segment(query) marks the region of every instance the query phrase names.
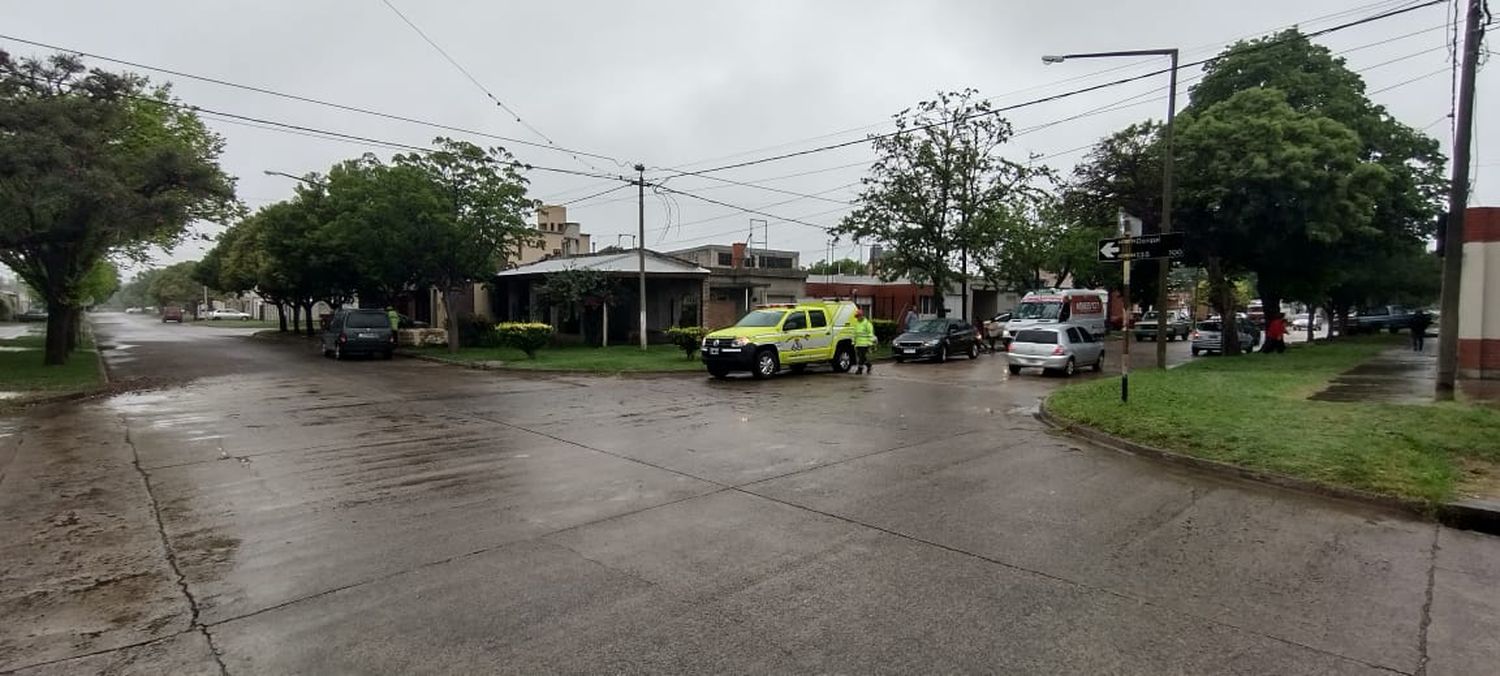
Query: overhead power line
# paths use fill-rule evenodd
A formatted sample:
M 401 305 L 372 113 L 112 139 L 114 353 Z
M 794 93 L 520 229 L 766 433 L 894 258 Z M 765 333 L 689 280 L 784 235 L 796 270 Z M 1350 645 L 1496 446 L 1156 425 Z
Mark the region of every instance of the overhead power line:
M 698 173 L 712 173 L 825 152 L 896 136 L 918 130 L 930 129 L 939 125 L 998 114 L 1060 100 L 1169 73 L 1170 67 L 1033 99 L 938 123 L 914 126 L 910 128 L 822 146 L 723 165 L 702 170 Z M 1427 0 L 1418 4 L 1400 8 L 1304 34 L 1308 38 L 1318 37 L 1444 3 L 1449 0 Z M 1273 46 L 1277 42 L 1269 40 L 1236 50 L 1235 55 L 1261 50 Z M 1179 67 L 1192 67 L 1206 64 L 1224 57 L 1216 56 L 1183 64 Z
M 387 7 L 399 18 L 498 107 L 509 115 L 519 124 L 544 141 L 549 146 L 561 149 L 554 140 L 523 119 L 520 114 L 499 99 L 466 68 L 461 64 L 401 11 L 389 0 L 382 0 L 383 4 Z M 578 162 L 597 172 L 602 170 L 587 162 L 573 152 L 565 150 Z M 626 164 L 614 158 L 606 158 L 623 168 Z
M 590 157 L 615 162 L 616 160 L 606 155 L 525 140 L 427 120 L 270 89 L 148 64 L 4 34 L 0 34 L 1 39 L 42 48 L 79 55 L 83 57 L 217 85 L 371 116 L 506 142 L 529 147 Z

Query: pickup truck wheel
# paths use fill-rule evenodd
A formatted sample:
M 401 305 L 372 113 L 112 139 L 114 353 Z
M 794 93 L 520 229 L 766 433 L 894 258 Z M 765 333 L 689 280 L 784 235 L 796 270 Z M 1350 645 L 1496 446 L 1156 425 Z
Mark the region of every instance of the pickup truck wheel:
M 772 376 L 780 369 L 779 360 L 774 350 L 768 349 L 763 349 L 756 354 L 756 360 L 755 369 L 752 373 L 753 377 L 757 379 L 763 379 Z
M 836 350 L 831 364 L 834 371 L 838 373 L 847 373 L 853 366 L 854 357 L 850 348 L 846 345 L 840 345 Z

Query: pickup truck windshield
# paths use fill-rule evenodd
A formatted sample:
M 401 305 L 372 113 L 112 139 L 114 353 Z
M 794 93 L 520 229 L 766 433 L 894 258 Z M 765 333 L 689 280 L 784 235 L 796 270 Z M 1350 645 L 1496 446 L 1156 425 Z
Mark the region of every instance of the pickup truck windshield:
M 765 309 L 752 311 L 736 323 L 736 326 L 743 327 L 773 327 L 779 324 L 786 311 L 784 310 L 768 310 Z

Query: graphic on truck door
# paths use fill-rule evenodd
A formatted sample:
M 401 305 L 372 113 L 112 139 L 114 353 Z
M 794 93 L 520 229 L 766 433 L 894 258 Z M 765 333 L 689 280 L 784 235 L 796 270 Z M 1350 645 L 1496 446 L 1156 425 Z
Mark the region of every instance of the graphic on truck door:
M 805 344 L 809 337 L 807 329 L 808 324 L 806 313 L 801 310 L 793 310 L 787 314 L 786 318 L 782 325 L 782 335 L 776 344 L 782 363 L 793 363 L 801 360 L 806 349 Z

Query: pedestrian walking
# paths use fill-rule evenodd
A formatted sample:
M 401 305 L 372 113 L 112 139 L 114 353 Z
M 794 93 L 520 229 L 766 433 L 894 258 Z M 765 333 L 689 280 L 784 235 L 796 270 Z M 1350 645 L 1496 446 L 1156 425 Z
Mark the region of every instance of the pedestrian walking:
M 1410 327 L 1412 350 L 1418 352 L 1424 351 L 1425 335 L 1427 330 L 1432 324 L 1432 316 L 1424 310 L 1418 310 L 1413 317 Z
M 399 330 L 400 326 L 400 314 L 391 306 L 387 306 L 385 309 L 389 324 L 392 331 L 395 332 Z
M 918 315 L 915 311 L 914 307 L 909 305 L 904 313 L 902 321 L 901 331 L 910 331 L 912 327 L 918 319 Z
M 857 366 L 856 373 L 873 373 L 873 367 L 869 359 L 869 351 L 877 344 L 873 323 L 863 315 L 862 310 L 856 310 L 854 319 L 856 360 Z
M 1261 351 L 1268 353 L 1284 353 L 1286 349 L 1285 339 L 1286 333 L 1286 325 L 1284 314 L 1278 312 L 1268 321 L 1266 332 L 1266 342 Z

